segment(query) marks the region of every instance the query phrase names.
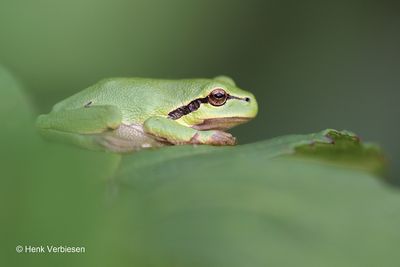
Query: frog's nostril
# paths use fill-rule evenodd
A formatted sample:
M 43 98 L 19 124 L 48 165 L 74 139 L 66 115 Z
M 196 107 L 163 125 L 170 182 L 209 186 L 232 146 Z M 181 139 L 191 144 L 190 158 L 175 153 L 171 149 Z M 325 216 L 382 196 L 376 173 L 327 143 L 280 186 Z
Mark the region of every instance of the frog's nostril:
M 245 97 L 245 101 L 248 102 L 250 102 L 250 98 L 249 97 Z

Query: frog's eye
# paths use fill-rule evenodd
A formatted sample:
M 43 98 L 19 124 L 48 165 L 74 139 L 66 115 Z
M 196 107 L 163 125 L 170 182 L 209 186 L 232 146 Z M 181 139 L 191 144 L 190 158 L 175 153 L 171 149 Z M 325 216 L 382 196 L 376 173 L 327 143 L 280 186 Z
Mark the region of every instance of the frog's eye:
M 214 106 L 219 106 L 224 105 L 228 97 L 228 94 L 221 88 L 216 88 L 210 93 L 208 97 L 209 103 L 213 105 Z

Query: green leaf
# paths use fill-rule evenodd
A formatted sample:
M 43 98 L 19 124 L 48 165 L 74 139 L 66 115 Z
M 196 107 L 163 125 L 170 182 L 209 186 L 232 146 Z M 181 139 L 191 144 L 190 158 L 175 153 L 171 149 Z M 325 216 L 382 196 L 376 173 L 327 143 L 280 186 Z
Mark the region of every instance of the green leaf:
M 353 133 L 346 131 L 325 130 L 317 135 L 327 138 L 329 142 L 322 142 L 318 141 L 305 145 L 295 147 L 296 155 L 304 156 L 310 158 L 321 160 L 332 163 L 340 164 L 349 167 L 370 172 L 379 175 L 385 175 L 387 162 L 379 146 L 369 143 L 363 144 L 358 136 Z
M 19 226 L 23 223 L 20 220 L 21 216 L 21 212 L 24 208 L 21 199 L 23 199 L 22 189 L 25 185 L 21 179 L 23 171 L 29 164 L 29 159 L 26 155 L 26 151 L 32 150 L 32 132 L 33 134 L 32 120 L 34 112 L 28 98 L 25 94 L 21 85 L 12 74 L 0 65 L 0 119 L 1 123 L 0 138 L 0 167 L 1 186 L 0 189 L 0 210 L 3 215 L 0 231 L 3 242 L 7 242 L 7 245 L 14 243 L 15 236 L 18 235 Z M 8 247 L 0 250 L 0 258 L 9 258 L 1 254 L 7 252 Z
M 337 164 L 364 170 L 377 174 L 384 173 L 386 163 L 383 154 L 378 146 L 370 144 L 363 144 L 355 134 L 348 131 L 340 131 L 329 129 L 317 133 L 302 135 L 291 135 L 274 138 L 270 140 L 234 147 L 190 146 L 174 146 L 156 150 L 148 150 L 126 156 L 124 158 L 117 175 L 119 181 L 129 183 L 135 180 L 141 173 L 146 174 L 155 166 L 160 165 L 168 165 L 168 161 L 173 161 L 180 160 L 183 164 L 200 155 L 214 157 L 220 158 L 229 156 L 235 157 L 238 162 L 247 157 L 249 153 L 258 153 L 263 159 L 270 159 L 285 156 L 300 156 Z
M 397 252 L 400 235 L 398 228 L 400 221 L 400 195 L 370 173 L 353 168 L 332 156 L 327 158 L 328 150 L 339 155 L 351 153 L 351 158 L 358 157 L 357 164 L 363 162 L 364 153 L 353 152 L 369 150 L 369 146 L 365 146 L 351 133 L 328 130 L 316 134 L 286 136 L 263 142 L 235 147 L 173 147 L 126 156 L 113 184 L 117 188 L 113 204 L 99 226 L 97 236 L 90 245 L 93 250 L 102 252 L 91 259 L 90 264 L 101 265 L 169 266 L 396 266 L 400 259 Z M 373 150 L 377 153 L 376 162 L 382 162 L 379 150 Z M 368 162 L 374 158 L 367 152 Z M 310 145 L 319 149 L 307 150 Z M 309 160 L 320 157 L 324 160 Z
M 0 117 L 2 122 L 1 141 L 8 143 L 5 139 L 18 135 L 22 136 L 26 135 L 26 131 L 30 131 L 29 125 L 32 123 L 35 112 L 19 81 L 10 73 L 6 69 L 0 65 Z
M 103 217 L 101 206 L 104 201 L 104 180 L 108 178 L 119 161 L 119 155 L 108 154 L 82 150 L 67 146 L 42 141 L 37 134 L 33 124 L 36 114 L 28 96 L 18 80 L 0 65 L 0 105 L 2 128 L 0 132 L 1 155 L 0 170 L 0 209 L 2 216 L 0 227 L 0 259 L 8 266 L 76 266 L 75 261 L 81 262 L 83 258 L 65 258 L 64 255 L 50 254 L 43 255 L 23 253 L 25 255 L 17 254 L 14 248 L 18 245 L 37 246 L 44 245 L 85 245 L 91 230 L 96 224 L 96 216 Z

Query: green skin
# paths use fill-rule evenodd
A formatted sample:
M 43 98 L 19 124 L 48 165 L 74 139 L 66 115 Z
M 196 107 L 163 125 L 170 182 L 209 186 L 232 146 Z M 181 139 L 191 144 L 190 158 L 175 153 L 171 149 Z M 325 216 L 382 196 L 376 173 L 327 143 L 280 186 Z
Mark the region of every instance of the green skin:
M 115 78 L 103 80 L 55 105 L 49 114 L 39 116 L 37 120 L 37 126 L 41 134 L 49 139 L 71 143 L 88 149 L 118 152 L 128 152 L 150 147 L 158 147 L 166 145 L 197 144 L 220 145 L 233 145 L 237 142 L 232 135 L 223 131 L 237 125 L 245 122 L 255 117 L 258 109 L 256 99 L 252 94 L 237 87 L 231 78 L 219 76 L 213 79 L 197 79 L 169 80 L 138 78 Z M 208 102 L 199 104 L 198 109 L 178 118 L 171 118 L 168 114 L 180 107 L 185 106 L 197 99 L 206 99 L 216 89 L 221 89 L 231 96 L 224 104 L 216 106 Z

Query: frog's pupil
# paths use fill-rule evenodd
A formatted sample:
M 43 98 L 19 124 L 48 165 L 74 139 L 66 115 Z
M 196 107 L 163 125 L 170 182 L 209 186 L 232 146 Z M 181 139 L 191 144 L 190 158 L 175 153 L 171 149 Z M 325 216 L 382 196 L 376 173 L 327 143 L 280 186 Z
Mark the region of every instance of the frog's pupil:
M 224 94 L 222 93 L 216 93 L 214 96 L 217 98 L 223 98 L 224 96 Z

